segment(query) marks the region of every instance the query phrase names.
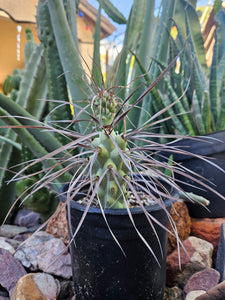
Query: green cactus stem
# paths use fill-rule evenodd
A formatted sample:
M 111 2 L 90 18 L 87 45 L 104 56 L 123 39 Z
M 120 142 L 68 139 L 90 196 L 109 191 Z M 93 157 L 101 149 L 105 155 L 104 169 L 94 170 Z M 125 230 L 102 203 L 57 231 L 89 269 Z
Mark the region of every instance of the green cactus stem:
M 124 200 L 128 198 L 127 184 L 124 178 L 127 174 L 129 169 L 128 170 L 127 164 L 121 154 L 122 153 L 128 150 L 127 147 L 127 142 L 118 134 L 113 131 L 109 136 L 104 132 L 101 133 L 99 137 L 95 138 L 92 143 L 92 146 L 97 150 L 97 155 L 93 165 L 92 171 L 93 179 L 100 179 L 103 175 L 106 170 L 107 172 L 101 181 L 98 188 L 97 193 L 98 198 L 104 208 L 126 208 Z
M 25 56 L 25 64 L 26 66 L 33 52 L 37 46 L 34 40 L 32 32 L 30 28 L 26 28 L 25 30 L 26 34 L 26 38 L 27 42 L 26 42 L 24 50 Z
M 69 103 L 69 99 L 67 90 L 67 86 L 64 73 L 60 59 L 54 35 L 51 22 L 47 2 L 39 2 L 37 9 L 37 20 L 39 29 L 38 34 L 39 38 L 42 43 L 44 50 L 44 54 L 46 67 L 46 71 L 48 86 L 48 98 L 51 99 L 65 101 L 64 105 L 59 105 L 59 103 L 52 101 L 49 102 L 49 110 L 52 111 L 51 116 L 51 121 L 58 121 L 65 120 L 67 121 L 72 120 L 72 115 Z M 62 144 L 65 144 L 67 141 L 64 136 L 58 135 L 57 137 Z M 68 127 L 68 122 L 60 122 L 60 127 Z M 69 105 L 66 105 L 67 101 Z
M 113 123 L 114 118 L 118 105 L 118 101 L 114 94 L 111 93 L 105 90 L 101 90 L 92 100 L 92 112 L 94 116 L 99 122 L 103 127 L 109 125 Z
M 92 100 L 91 106 L 94 117 L 97 119 L 98 123 L 96 126 L 100 125 L 102 132 L 92 141 L 91 145 L 95 148 L 96 152 L 94 155 L 96 155 L 92 168 L 92 175 L 94 179 L 100 180 L 99 186 L 97 192 L 97 196 L 101 204 L 105 208 L 125 208 L 125 200 L 128 196 L 126 180 L 124 180 L 129 170 L 127 161 L 122 154 L 129 149 L 127 147 L 127 142 L 123 139 L 121 135 L 112 130 L 110 125 L 112 125 L 118 106 L 118 98 L 112 93 L 106 90 L 101 90 Z

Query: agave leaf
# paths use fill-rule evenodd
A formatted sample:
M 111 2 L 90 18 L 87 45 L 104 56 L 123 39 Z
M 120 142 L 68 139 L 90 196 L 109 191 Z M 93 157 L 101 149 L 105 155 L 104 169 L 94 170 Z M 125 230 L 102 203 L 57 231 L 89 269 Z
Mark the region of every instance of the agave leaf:
M 192 59 L 195 65 L 195 67 L 199 75 L 198 76 L 200 80 L 203 90 L 207 90 L 207 83 L 205 74 L 202 67 L 200 63 L 197 55 L 195 54 L 197 53 L 196 46 L 194 42 L 190 27 L 190 23 L 188 14 L 187 13 L 185 9 L 185 18 L 187 33 L 187 39 L 190 46 L 190 47 L 192 54 Z
M 35 118 L 19 105 L 11 100 L 11 99 L 7 97 L 0 93 L 0 107 L 4 110 L 8 112 L 8 115 L 16 116 L 21 117 L 19 122 L 23 125 L 36 127 L 41 124 L 38 120 L 35 120 Z M 52 151 L 63 146 L 54 137 L 51 132 L 35 129 L 30 129 L 30 131 L 41 144 L 45 147 L 46 147 L 47 151 Z
M 4 136 L 0 136 L 0 140 L 2 141 L 6 141 L 5 142 L 10 144 L 16 148 L 16 149 L 20 150 L 22 149 L 21 144 L 16 142 L 11 139 Z M 2 168 L 2 164 L 0 162 L 0 164 Z
M 205 52 L 204 43 L 203 37 L 201 31 L 201 26 L 200 24 L 198 15 L 196 10 L 192 5 L 188 5 L 186 10 L 189 21 L 190 27 L 190 33 L 191 33 L 195 48 L 198 59 L 204 71 L 206 71 L 207 67 L 206 62 Z
M 148 1 L 145 13 L 143 26 L 143 30 L 141 40 L 142 42 L 140 47 L 140 51 L 141 57 L 139 57 L 143 64 L 146 66 L 147 59 L 150 62 L 151 57 L 147 55 L 151 55 L 155 58 L 167 62 L 168 60 L 168 47 L 164 45 L 168 45 L 169 37 L 168 31 L 171 25 L 171 18 L 173 14 L 174 10 L 175 1 L 164 2 L 162 13 L 160 18 L 155 25 L 156 29 L 153 28 L 153 24 L 150 20 L 149 11 L 151 12 L 152 16 L 154 15 L 153 8 L 153 1 Z M 143 109 L 132 109 L 128 117 L 132 120 L 137 119 L 139 120 L 139 124 L 144 122 L 148 117 L 146 114 L 146 111 L 151 114 L 153 114 L 153 107 L 155 107 L 156 112 L 158 107 L 161 107 L 161 101 L 159 97 L 155 99 L 152 95 L 147 95 L 143 101 L 137 105 Z M 159 73 L 159 70 L 157 65 L 153 63 L 151 66 L 149 73 L 149 77 L 153 80 L 156 78 Z M 138 93 L 136 93 L 132 96 L 130 100 L 130 104 L 134 104 L 136 100 L 143 92 L 143 88 L 139 88 Z M 150 51 L 150 45 L 150 41 L 155 45 L 154 49 Z M 143 43 L 147 36 L 150 36 L 147 41 L 146 46 Z M 141 73 L 139 68 L 134 76 L 136 76 Z M 140 80 L 135 83 L 136 86 L 140 85 Z M 155 103 L 151 103 L 154 101 Z M 148 53 L 146 52 L 151 51 Z
M 41 119 L 43 112 L 46 106 L 46 102 L 43 100 L 46 99 L 46 98 L 48 90 L 47 84 L 46 73 L 45 65 L 42 57 L 41 63 L 38 68 L 31 87 L 30 86 L 29 96 L 28 94 L 27 104 L 26 108 L 28 112 L 37 118 L 38 120 Z
M 225 51 L 224 53 L 219 63 L 218 62 L 217 75 L 217 82 L 218 92 L 221 93 L 222 86 L 223 84 L 223 80 L 225 73 Z
M 155 1 L 147 1 L 147 5 L 143 2 L 143 10 L 144 16 L 143 21 L 144 19 L 143 26 L 141 22 L 140 24 L 143 29 L 141 33 L 140 46 L 137 56 L 135 53 L 138 49 L 132 50 L 132 54 L 135 56 L 136 60 L 135 69 L 135 73 L 134 78 L 136 78 L 133 85 L 133 90 L 140 86 L 137 91 L 130 100 L 131 105 L 135 100 L 135 98 L 139 97 L 144 91 L 145 86 L 146 85 L 150 85 L 151 82 L 150 77 L 147 71 L 149 64 L 150 66 L 151 57 L 153 49 L 153 42 L 155 30 L 154 24 L 155 20 L 154 14 L 155 6 Z M 140 109 L 134 109 L 132 113 L 130 113 L 129 117 L 132 121 L 132 114 L 139 118 L 141 111 Z M 147 100 L 149 98 L 147 95 L 145 103 L 139 104 L 142 105 L 143 109 L 148 109 Z M 151 91 L 153 92 L 157 98 L 157 93 L 155 89 Z M 142 74 L 147 74 L 143 77 L 138 78 Z M 127 123 L 127 128 L 131 127 Z M 145 79 L 145 85 L 144 85 L 142 84 Z M 160 101 L 159 97 L 157 101 Z
M 122 90 L 118 87 L 122 86 L 125 87 L 126 85 L 127 71 L 127 62 L 128 48 L 129 50 L 128 43 L 128 37 L 130 29 L 131 18 L 131 14 L 130 12 L 127 25 L 123 45 L 124 43 L 124 46 L 122 50 L 117 57 L 113 66 L 112 69 L 113 74 L 109 73 L 106 80 L 106 86 L 112 87 L 112 81 L 114 86 L 118 88 L 115 88 L 115 94 L 117 94 L 121 99 L 125 99 L 125 91 L 123 88 Z
M 225 126 L 225 96 L 223 93 L 221 96 L 221 102 L 222 102 L 220 114 L 217 124 L 217 130 L 224 130 Z
M 218 56 L 219 62 L 225 51 L 225 14 L 224 9 L 221 9 L 217 14 L 215 17 L 215 20 L 217 24 L 216 34 L 218 43 L 217 48 L 218 46 Z
M 157 27 L 153 41 L 155 46 L 153 52 L 152 51 L 153 58 L 168 64 L 169 52 L 169 48 L 170 32 L 172 24 L 172 19 L 175 10 L 176 0 L 170 1 L 164 1 L 161 14 L 158 20 Z M 147 111 L 151 114 L 153 114 L 159 110 L 160 110 L 160 102 L 159 105 L 151 94 L 149 97 L 144 99 L 142 103 L 142 107 L 145 107 Z M 154 80 L 160 74 L 160 70 L 158 67 L 157 63 L 153 62 L 150 68 L 149 73 L 151 79 Z M 165 91 L 165 87 L 163 81 L 159 83 L 158 87 L 164 95 Z M 144 111 L 142 110 L 139 125 L 146 117 Z
M 159 20 L 159 24 L 157 24 L 156 38 L 154 40 L 154 45 L 155 45 L 153 53 L 153 58 L 165 63 L 168 63 L 168 55 L 169 55 L 168 51 L 170 36 L 170 31 L 172 24 L 172 20 L 175 10 L 175 8 L 176 0 L 172 0 L 170 1 L 164 1 L 162 11 Z M 160 72 L 159 68 L 158 68 L 157 64 L 152 64 L 151 68 L 149 72 L 150 73 L 150 77 L 156 78 Z
M 8 160 L 7 167 L 8 169 L 4 170 L 0 168 L 0 200 L 1 198 L 0 205 L 0 224 L 2 224 L 6 216 L 10 210 L 14 203 L 17 195 L 16 194 L 16 182 L 9 182 L 13 175 L 13 173 L 9 171 L 9 167 L 13 167 L 13 172 L 15 172 L 19 171 L 20 167 L 18 164 L 20 160 L 20 150 L 16 149 L 15 147 L 11 147 L 12 149 L 10 153 L 9 162 Z M 3 167 L 4 165 L 4 160 L 2 165 L 2 162 L 4 155 L 0 154 L 0 166 Z M 13 166 L 17 165 L 17 167 L 16 168 Z M 7 151 L 6 147 L 5 150 Z M 3 173 L 1 172 L 4 171 Z
M 127 27 L 126 33 L 128 36 L 128 42 L 126 46 L 130 49 L 135 50 L 139 47 L 140 43 L 140 38 L 143 30 L 143 26 L 145 17 L 146 5 L 147 1 L 146 0 L 142 0 L 140 1 L 134 0 L 133 3 L 131 11 L 129 16 L 130 20 L 129 27 Z
M 169 122 L 173 124 L 169 125 L 173 127 L 173 131 L 179 132 L 181 134 L 185 134 L 186 132 L 186 131 L 180 120 L 180 118 L 176 116 L 174 111 L 174 107 L 170 107 L 172 108 L 167 109 L 166 113 L 171 117 L 170 121 L 172 122 Z M 169 106 L 172 102 L 170 98 L 167 94 L 162 94 L 161 97 L 163 100 L 164 107 L 169 107 Z M 177 97 L 176 100 L 178 99 Z
M 199 101 L 197 97 L 196 92 L 194 92 L 193 95 L 193 110 L 194 116 L 198 130 L 199 134 L 204 135 L 206 133 L 205 130 L 202 117 L 201 108 L 199 104 Z
M 154 11 L 155 9 L 155 2 L 154 0 L 152 1 L 147 1 L 147 5 L 143 7 L 145 7 L 145 13 L 144 17 L 143 28 L 140 43 L 140 47 L 138 52 L 138 56 L 140 60 L 145 67 L 146 69 L 149 64 L 152 55 L 153 47 L 153 43 L 154 35 L 156 28 L 154 25 L 155 23 Z M 139 76 L 140 72 L 136 71 L 136 72 L 135 76 Z
M 19 91 L 17 99 L 17 103 L 22 106 L 25 107 L 27 104 L 28 99 L 30 91 L 30 86 L 32 86 L 34 81 L 37 76 L 37 72 L 42 64 L 42 68 L 44 68 L 43 63 L 44 65 L 43 58 L 43 51 L 41 43 L 40 45 L 36 47 L 31 56 L 25 69 L 25 72 L 23 78 L 21 82 Z
M 40 145 L 38 141 L 29 132 L 26 128 L 26 126 L 22 126 L 22 124 L 17 121 L 14 117 L 11 117 L 7 114 L 9 113 L 1 108 L 0 109 L 0 116 L 4 116 L 8 117 L 4 119 L 6 123 L 10 126 L 13 126 L 13 129 L 23 141 L 24 144 L 33 152 L 36 157 L 40 158 L 44 157 L 48 155 L 48 153 L 44 147 Z M 45 159 L 47 160 L 43 160 L 43 164 L 46 168 L 51 167 L 55 167 L 56 170 L 60 168 L 59 163 L 58 165 L 57 161 L 51 159 L 49 160 Z M 65 174 L 60 178 L 61 182 L 65 182 L 65 180 L 69 180 L 71 178 L 69 174 Z M 60 187 L 59 185 L 58 188 Z
M 149 86 L 153 83 L 152 82 L 149 76 L 149 74 L 145 68 L 141 60 L 138 55 L 137 55 L 132 51 L 130 49 L 130 51 L 135 58 L 137 65 L 140 69 L 140 74 L 142 74 L 142 77 L 141 75 L 139 76 L 140 78 L 145 80 L 143 85 L 141 86 L 136 86 L 136 81 L 137 83 L 138 79 L 137 77 L 136 80 L 135 78 L 133 87 L 136 87 L 138 91 L 138 96 L 140 93 L 142 89 L 144 92 L 144 87 Z M 151 92 L 154 97 L 156 101 L 154 102 L 158 103 L 162 103 L 162 99 L 159 94 L 157 89 L 155 88 L 157 87 L 153 87 L 151 91 Z M 137 97 L 137 93 L 135 93 L 135 97 Z M 145 111 L 145 109 L 142 105 L 142 109 L 144 109 Z M 164 64 L 165 68 L 167 67 Z M 140 121 L 139 123 L 141 123 Z
M 199 61 L 205 72 L 206 70 L 206 62 L 204 44 L 203 38 L 201 32 L 201 28 L 199 20 L 198 15 L 195 8 L 197 4 L 193 2 L 195 1 L 178 0 L 176 6 L 176 10 L 174 18 L 177 24 L 182 30 L 184 36 L 186 37 L 190 35 L 191 35 L 191 39 L 193 40 L 193 44 Z M 185 23 L 185 18 L 189 18 L 188 19 L 189 26 L 187 27 Z
M 44 108 L 45 102 L 37 101 L 33 102 L 34 98 L 34 94 L 37 90 L 35 92 L 35 86 L 38 86 L 38 96 L 42 97 L 46 96 L 47 89 L 46 88 L 46 83 L 44 75 L 45 70 L 45 66 L 43 60 L 43 51 L 41 45 L 35 47 L 35 48 L 26 64 L 26 66 L 24 74 L 20 84 L 20 89 L 17 97 L 16 102 L 14 102 L 8 98 L 2 95 L 5 101 L 5 107 L 12 105 L 23 107 L 28 106 L 39 118 L 42 113 Z M 0 165 L 2 168 L 0 171 L 0 183 L 4 176 L 5 170 L 10 159 L 11 154 L 13 150 L 12 147 L 16 145 L 16 141 L 17 135 L 9 127 L 6 131 L 5 138 L 10 139 L 12 143 L 1 144 L 1 158 Z M 28 105 L 32 103 L 32 108 Z
M 5 172 L 7 167 L 10 160 L 10 157 L 13 150 L 13 146 L 15 147 L 14 143 L 16 143 L 16 138 L 17 136 L 15 132 L 10 129 L 9 128 L 6 132 L 5 136 L 1 138 L 4 138 L 10 141 L 11 141 L 11 143 L 7 142 L 1 142 L 0 145 L 0 189 L 3 183 L 3 179 L 5 176 L 6 172 Z
M 209 93 L 208 91 L 205 91 L 203 95 L 202 103 L 201 105 L 201 109 L 202 117 L 205 128 L 205 132 L 208 133 L 215 131 L 215 126 L 214 121 L 212 117 L 210 104 Z
M 176 104 L 174 108 L 174 114 L 179 112 L 180 116 L 179 116 L 182 122 L 182 128 L 179 132 L 185 135 L 186 134 L 195 135 L 195 131 L 194 131 L 192 119 L 190 115 L 190 110 L 188 111 L 187 112 L 182 103 L 182 97 L 180 101 L 179 100 Z M 166 77 L 164 77 L 169 93 L 170 93 L 171 101 L 172 102 L 176 101 L 179 97 L 178 96 L 170 84 Z M 179 129 L 178 127 L 175 128 Z
M 217 84 L 217 70 L 218 58 L 218 54 L 217 41 L 214 46 L 213 53 L 213 58 L 211 67 L 210 72 L 210 83 L 209 88 L 210 96 L 211 108 L 213 117 L 215 121 L 216 124 L 220 113 L 221 105 L 218 100 L 219 100 L 219 94 Z
M 140 34 L 142 28 L 144 16 L 146 5 L 146 0 L 134 0 L 129 16 L 127 24 L 126 29 L 125 35 L 123 43 L 123 48 L 115 62 L 117 65 L 112 68 L 116 73 L 115 83 L 114 86 L 123 86 L 123 87 L 127 86 L 128 73 L 130 70 L 130 66 L 127 62 L 127 58 L 129 57 L 129 50 L 136 51 L 139 44 Z M 126 93 L 125 89 L 119 90 L 121 89 L 116 89 L 115 92 L 122 99 L 126 99 Z M 111 87 L 113 85 L 110 83 Z

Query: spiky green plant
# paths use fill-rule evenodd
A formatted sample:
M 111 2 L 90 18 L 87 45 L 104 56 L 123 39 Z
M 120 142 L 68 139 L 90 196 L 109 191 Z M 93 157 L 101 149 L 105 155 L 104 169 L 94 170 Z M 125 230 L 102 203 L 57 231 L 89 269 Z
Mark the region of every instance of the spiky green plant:
M 215 33 L 215 42 L 211 67 L 206 67 L 206 60 L 202 34 L 199 20 L 195 6 L 187 1 L 182 2 L 186 5 L 185 9 L 181 10 L 182 3 L 178 1 L 179 4 L 176 8 L 173 24 L 177 30 L 177 35 L 176 39 L 170 38 L 170 60 L 179 53 L 182 48 L 184 50 L 179 59 L 179 64 L 174 66 L 171 71 L 161 80 L 164 84 L 151 96 L 156 110 L 160 110 L 168 106 L 181 96 L 181 99 L 169 110 L 162 116 L 167 117 L 176 116 L 163 124 L 161 130 L 165 133 L 175 133 L 194 136 L 208 134 L 225 129 L 225 125 L 224 94 L 223 96 L 225 74 L 224 69 L 225 56 L 224 45 L 225 38 L 224 31 L 224 8 L 218 9 L 218 0 L 215 3 L 217 13 L 215 16 L 217 27 Z M 167 67 L 167 63 L 159 58 L 153 57 L 155 64 L 162 70 Z M 142 71 L 147 72 L 143 65 L 142 66 Z M 149 79 L 145 77 L 145 83 Z M 151 71 L 147 74 L 151 75 Z
M 180 150 L 158 143 L 161 138 L 173 138 L 169 135 L 154 133 L 161 122 L 156 119 L 171 109 L 180 99 L 153 114 L 148 108 L 157 106 L 149 97 L 150 92 L 156 96 L 156 101 L 161 101 L 159 93 L 156 89 L 156 85 L 173 66 L 177 56 L 161 74 L 154 61 L 154 75 L 151 79 L 146 74 L 142 74 L 142 61 L 148 54 L 147 49 L 152 51 L 151 44 L 143 45 L 143 41 L 150 33 L 152 37 L 148 43 L 155 41 L 153 54 L 159 59 L 167 62 L 169 34 L 176 1 L 164 2 L 156 26 L 149 20 L 149 13 L 153 14 L 155 1 L 135 0 L 128 20 L 123 50 L 117 60 L 114 71 L 115 76 L 103 82 L 98 63 L 100 27 L 99 19 L 96 27 L 95 54 L 92 75 L 89 81 L 83 69 L 78 47 L 78 40 L 74 24 L 76 24 L 76 9 L 74 1 L 40 0 L 38 8 L 38 27 L 40 31 L 43 25 L 56 43 L 54 55 L 58 56 L 66 82 L 66 86 L 74 109 L 75 115 L 72 120 L 62 120 L 64 124 L 69 121 L 68 126 L 53 126 L 52 122 L 43 123 L 37 120 L 22 107 L 5 96 L 0 94 L 0 112 L 4 120 L 20 137 L 24 144 L 32 150 L 36 158 L 28 163 L 13 179 L 20 180 L 28 169 L 34 165 L 41 162 L 43 166 L 43 175 L 39 181 L 30 186 L 28 191 L 33 194 L 43 187 L 50 186 L 57 191 L 62 183 L 68 183 L 69 187 L 66 193 L 68 201 L 72 199 L 85 187 L 87 188 L 87 203 L 84 216 L 92 203 L 96 202 L 103 212 L 105 208 L 125 208 L 129 211 L 128 201 L 130 194 L 134 195 L 138 204 L 145 210 L 139 195 L 140 184 L 136 179 L 136 173 L 146 184 L 141 188 L 147 196 L 148 200 L 158 204 L 165 210 L 163 200 L 165 196 L 173 199 L 169 188 L 164 187 L 164 183 L 177 188 L 177 184 L 172 176 L 165 174 L 165 169 L 175 172 L 185 172 L 177 167 L 174 168 L 169 162 L 161 162 L 154 159 L 154 152 L 162 149 L 176 152 Z M 129 64 L 130 57 L 129 46 L 132 52 L 136 46 L 143 54 L 136 66 L 136 76 L 141 75 L 136 79 L 148 79 L 148 86 L 143 89 L 135 87 L 137 80 L 133 86 L 128 84 Z M 47 73 L 54 69 L 54 60 L 50 59 L 47 47 L 53 45 L 47 40 L 45 44 L 45 33 L 42 29 L 41 33 L 43 39 L 40 46 L 44 44 Z M 70 105 L 67 98 L 62 98 L 54 102 L 59 105 L 52 110 Z M 150 216 L 146 213 L 147 218 L 152 226 L 153 221 Z M 63 136 L 63 140 L 59 142 L 57 135 Z M 102 4 L 109 1 L 98 1 Z M 30 173 L 27 178 L 33 177 Z M 129 92 L 132 87 L 134 92 Z M 136 30 L 138 24 L 140 30 Z M 202 186 L 207 187 L 203 182 Z M 42 17 L 47 19 L 42 21 Z
M 129 171 L 128 162 L 123 159 L 123 155 L 120 154 L 128 151 L 127 143 L 119 134 L 114 131 L 112 126 L 118 106 L 118 100 L 114 95 L 107 91 L 101 91 L 92 101 L 92 106 L 93 116 L 95 116 L 97 120 L 102 127 L 102 132 L 92 141 L 91 146 L 97 150 L 93 157 L 94 159 L 92 170 L 92 174 L 93 178 L 98 179 L 103 176 L 104 176 L 100 184 L 97 190 L 97 195 L 100 200 L 103 207 L 106 208 L 124 208 L 124 196 L 127 200 L 128 196 L 126 187 L 127 185 L 123 178 Z M 120 175 L 116 180 L 114 177 L 116 173 Z M 103 175 L 108 169 L 108 177 Z
M 46 97 L 47 91 L 45 72 L 45 65 L 43 59 L 43 52 L 41 46 L 37 46 L 32 37 L 31 31 L 27 28 L 27 41 L 25 45 L 25 53 L 26 65 L 23 70 L 16 69 L 13 75 L 6 78 L 3 88 L 5 94 L 10 96 L 11 100 L 7 98 L 7 104 L 10 105 L 10 102 L 13 100 L 15 104 L 27 109 L 30 113 L 38 119 L 40 119 L 46 104 L 44 101 L 39 101 L 36 99 L 42 99 Z M 16 198 L 16 192 L 15 183 L 7 184 L 13 174 L 9 167 L 21 163 L 21 151 L 23 154 L 22 147 L 24 150 L 24 145 L 22 146 L 15 131 L 9 128 L 5 128 L 1 130 L 0 147 L 0 190 L 1 208 L 0 221 L 2 221 L 15 200 Z M 1 115 L 8 114 L 7 112 L 3 112 L 1 106 Z M 4 121 L 1 120 L 1 125 L 4 126 Z M 7 198 L 4 197 L 7 193 Z

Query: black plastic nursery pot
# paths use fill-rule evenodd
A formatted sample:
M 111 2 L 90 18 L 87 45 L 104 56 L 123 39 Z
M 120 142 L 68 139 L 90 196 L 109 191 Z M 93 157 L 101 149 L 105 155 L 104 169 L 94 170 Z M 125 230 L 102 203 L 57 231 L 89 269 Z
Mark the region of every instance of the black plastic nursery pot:
M 173 146 L 177 146 L 181 149 L 188 151 L 194 154 L 205 156 L 212 162 L 224 170 L 224 172 L 218 168 L 207 162 L 192 156 L 189 156 L 181 154 L 174 154 L 172 159 L 192 171 L 193 171 L 202 176 L 202 178 L 196 177 L 196 178 L 222 195 L 225 196 L 225 131 L 221 131 L 219 132 L 207 135 L 202 140 L 196 139 L 186 139 L 173 143 Z M 201 205 L 190 202 L 187 203 L 191 217 L 208 218 L 225 217 L 225 200 L 214 192 L 209 190 L 187 177 L 176 174 L 175 177 L 180 180 L 179 184 L 185 191 L 194 193 L 204 197 L 210 201 L 210 205 L 207 206 L 208 210 Z M 189 184 L 196 186 L 194 187 L 187 184 Z
M 155 299 L 159 300 L 164 298 L 166 257 L 167 247 L 167 231 L 153 222 L 159 241 L 157 238 L 141 208 L 132 208 L 131 212 L 137 228 L 150 245 L 158 260 L 159 264 L 141 239 L 134 227 L 127 213 L 127 209 L 108 209 L 104 210 L 110 231 L 100 209 L 91 207 L 82 225 L 70 247 L 76 300 L 123 300 L 127 299 L 132 300 Z M 154 204 L 146 207 L 146 210 L 164 226 L 168 227 L 168 216 L 164 210 L 158 205 Z M 79 205 L 75 201 L 71 201 L 71 211 L 72 233 L 76 229 L 84 212 L 85 206 Z M 171 209 L 171 202 L 167 199 L 164 203 L 168 211 Z M 120 246 L 118 245 L 110 232 L 111 229 Z M 120 247 L 123 247 L 124 255 Z

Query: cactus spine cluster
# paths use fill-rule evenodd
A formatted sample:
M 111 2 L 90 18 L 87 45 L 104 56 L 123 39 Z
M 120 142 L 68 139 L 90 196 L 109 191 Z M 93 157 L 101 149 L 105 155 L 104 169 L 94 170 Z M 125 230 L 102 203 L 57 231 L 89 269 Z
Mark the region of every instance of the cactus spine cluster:
M 116 113 L 117 105 L 117 100 L 115 96 L 106 91 L 101 91 L 98 96 L 95 97 L 92 104 L 94 107 L 93 111 L 97 112 L 96 117 L 102 126 L 102 130 L 99 135 L 92 141 L 92 145 L 96 150 L 97 154 L 92 169 L 92 175 L 94 179 L 100 180 L 99 186 L 97 192 L 97 196 L 103 207 L 104 208 L 125 208 L 125 201 L 128 197 L 127 184 L 124 179 L 127 175 L 129 169 L 128 167 L 128 163 L 125 158 L 124 153 L 128 150 L 126 142 L 121 135 L 110 129 Z

